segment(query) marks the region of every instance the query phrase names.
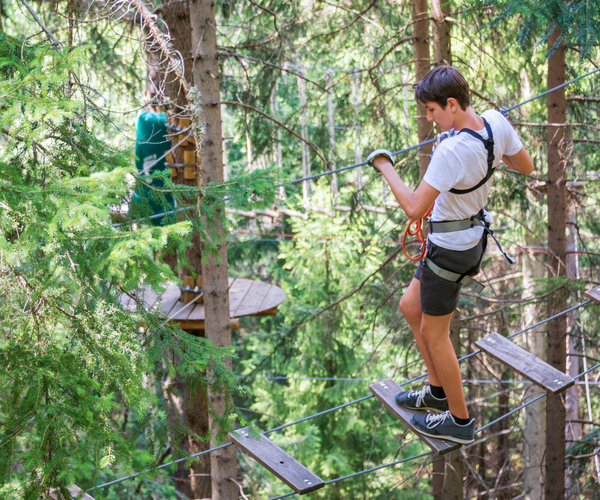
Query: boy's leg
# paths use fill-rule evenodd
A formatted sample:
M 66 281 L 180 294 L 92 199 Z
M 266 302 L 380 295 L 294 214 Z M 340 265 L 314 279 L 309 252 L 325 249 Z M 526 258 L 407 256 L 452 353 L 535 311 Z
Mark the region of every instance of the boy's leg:
M 436 375 L 439 379 L 446 395 L 450 411 L 453 416 L 466 419 L 468 415 L 463 392 L 460 367 L 449 336 L 450 321 L 453 313 L 442 316 L 433 316 L 422 313 L 420 325 L 420 336 L 425 345 L 431 361 L 435 368 Z
M 414 277 L 400 301 L 399 306 L 412 331 L 418 347 L 427 368 L 429 381 L 431 385 L 440 387 L 442 385 L 429 351 L 428 346 L 421 334 L 422 322 L 422 316 L 420 294 L 420 281 Z

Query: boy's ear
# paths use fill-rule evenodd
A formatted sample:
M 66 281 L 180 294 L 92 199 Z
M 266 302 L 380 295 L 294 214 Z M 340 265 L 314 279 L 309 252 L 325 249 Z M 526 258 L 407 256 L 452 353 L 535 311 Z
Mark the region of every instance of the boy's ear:
M 452 112 L 455 112 L 459 106 L 458 102 L 455 98 L 449 97 L 447 100 L 447 102 L 446 106 L 449 107 Z

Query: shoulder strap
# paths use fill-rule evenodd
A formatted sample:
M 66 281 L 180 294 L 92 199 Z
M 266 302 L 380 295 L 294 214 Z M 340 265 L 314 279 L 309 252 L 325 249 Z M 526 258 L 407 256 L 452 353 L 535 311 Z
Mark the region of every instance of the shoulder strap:
M 490 179 L 494 172 L 493 162 L 495 158 L 494 153 L 494 142 L 491 128 L 488 122 L 482 117 L 488 136 L 485 140 L 481 135 L 470 129 L 465 128 L 459 131 L 458 134 L 464 132 L 481 141 L 483 144 L 487 152 L 487 159 L 488 169 L 484 178 L 473 187 L 466 189 L 450 189 L 449 192 L 455 194 L 466 194 L 476 190 L 485 184 Z

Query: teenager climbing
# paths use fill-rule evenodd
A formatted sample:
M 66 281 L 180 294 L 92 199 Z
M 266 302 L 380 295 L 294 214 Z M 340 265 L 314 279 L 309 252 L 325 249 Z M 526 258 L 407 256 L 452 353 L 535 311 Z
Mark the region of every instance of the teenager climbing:
M 460 292 L 463 285 L 480 292 L 484 287 L 471 278 L 479 271 L 492 221 L 491 215 L 484 209 L 495 169 L 501 161 L 513 170 L 529 176 L 533 170 L 533 162 L 507 119 L 495 110 L 487 110 L 480 116 L 471 108 L 468 82 L 455 67 L 441 66 L 432 70 L 415 87 L 415 97 L 427 109 L 427 119 L 434 122 L 446 137 L 436 148 L 427 171 L 415 192 L 405 185 L 394 169 L 392 153 L 385 150 L 374 151 L 367 159 L 383 174 L 398 202 L 411 220 L 421 219 L 435 201 L 430 221 L 427 249 L 409 286 L 400 302 L 400 309 L 410 326 L 428 371 L 429 383 L 418 391 L 402 391 L 396 395 L 396 404 L 414 410 L 433 410 L 440 413 L 415 414 L 410 421 L 416 431 L 428 436 L 465 444 L 474 441 L 474 419 L 469 418 L 463 392 L 460 367 L 449 337 L 450 319 L 458 304 Z M 515 263 L 508 255 L 504 254 L 510 263 Z

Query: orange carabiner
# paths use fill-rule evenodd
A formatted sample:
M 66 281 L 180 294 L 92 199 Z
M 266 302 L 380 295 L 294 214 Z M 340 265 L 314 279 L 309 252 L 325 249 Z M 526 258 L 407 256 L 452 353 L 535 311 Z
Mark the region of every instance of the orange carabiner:
M 423 232 L 423 223 L 429 222 L 434 205 L 433 203 L 423 216 L 423 217 L 416 221 L 410 220 L 404 232 L 402 240 L 402 249 L 405 256 L 412 261 L 418 261 L 424 256 L 426 249 L 426 241 Z M 422 246 L 420 253 L 416 256 L 410 256 L 406 250 L 406 239 L 408 235 L 415 236 L 418 241 L 421 242 Z M 414 231 L 412 228 L 414 223 Z

